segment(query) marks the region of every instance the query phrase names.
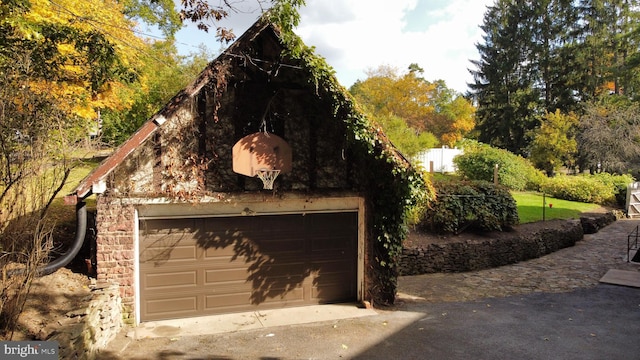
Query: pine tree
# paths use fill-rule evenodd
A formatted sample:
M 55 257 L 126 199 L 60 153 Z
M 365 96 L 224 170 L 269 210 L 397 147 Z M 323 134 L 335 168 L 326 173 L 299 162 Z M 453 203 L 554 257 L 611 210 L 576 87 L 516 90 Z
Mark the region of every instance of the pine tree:
M 476 69 L 470 71 L 474 76 L 474 83 L 470 84 L 471 94 L 478 107 L 476 118 L 478 137 L 480 141 L 526 156 L 532 132 L 546 113 L 553 113 L 557 110 L 567 113 L 583 111 L 584 104 L 604 93 L 622 94 L 631 98 L 636 96 L 639 78 L 640 50 L 640 34 L 638 18 L 640 1 L 634 0 L 543 0 L 537 1 L 515 0 L 498 0 L 494 6 L 488 8 L 481 27 L 485 34 L 482 43 L 476 45 L 481 59 L 472 62 Z
M 477 70 L 471 70 L 475 82 L 469 85 L 478 108 L 476 114 L 476 128 L 479 132 L 479 141 L 520 154 L 524 153 L 526 146 L 526 133 L 537 125 L 536 116 L 529 109 L 538 107 L 537 103 L 539 96 L 535 91 L 533 85 L 535 81 L 534 73 L 527 55 L 532 51 L 530 30 L 531 8 L 526 1 L 498 0 L 494 6 L 488 8 L 481 29 L 486 33 L 483 37 L 484 43 L 476 45 L 481 57 L 480 61 L 472 61 Z

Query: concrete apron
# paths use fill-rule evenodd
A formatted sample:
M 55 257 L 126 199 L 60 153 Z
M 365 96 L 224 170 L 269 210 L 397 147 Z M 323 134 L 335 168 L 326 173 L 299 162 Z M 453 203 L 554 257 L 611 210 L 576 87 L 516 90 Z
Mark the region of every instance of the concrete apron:
M 134 339 L 155 338 L 169 338 L 189 336 L 206 335 L 280 326 L 301 324 L 377 315 L 376 310 L 363 308 L 355 303 L 341 304 L 317 305 L 289 308 L 267 310 L 189 318 L 146 322 L 141 324 L 127 333 L 127 337 Z

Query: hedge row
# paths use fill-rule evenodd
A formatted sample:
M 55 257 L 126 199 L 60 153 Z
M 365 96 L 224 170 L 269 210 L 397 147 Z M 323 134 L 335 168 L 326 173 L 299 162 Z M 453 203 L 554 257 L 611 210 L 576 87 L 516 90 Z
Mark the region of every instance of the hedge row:
M 620 207 L 625 206 L 627 185 L 635 181 L 631 175 L 615 175 L 604 173 L 590 175 L 572 175 L 574 176 L 561 175 L 551 178 L 545 179 L 540 186 L 540 191 L 559 199 L 606 205 L 616 205 Z
M 493 181 L 494 173 L 497 164 L 498 182 L 509 189 L 516 191 L 528 190 L 547 193 L 553 197 L 565 200 L 611 205 L 624 206 L 626 199 L 626 190 L 628 185 L 635 180 L 631 175 L 614 175 L 606 173 L 602 173 L 591 175 L 559 175 L 548 179 L 540 170 L 535 168 L 529 160 L 502 149 L 498 149 L 482 143 L 467 140 L 462 145 L 465 153 L 453 159 L 458 169 L 458 173 L 463 179 Z
M 517 206 L 515 201 L 506 187 L 498 186 L 486 181 L 435 181 L 434 185 L 436 192 L 436 199 L 432 201 L 424 216 L 420 225 L 433 232 L 450 233 L 458 233 L 469 227 L 487 231 L 500 230 L 518 223 Z

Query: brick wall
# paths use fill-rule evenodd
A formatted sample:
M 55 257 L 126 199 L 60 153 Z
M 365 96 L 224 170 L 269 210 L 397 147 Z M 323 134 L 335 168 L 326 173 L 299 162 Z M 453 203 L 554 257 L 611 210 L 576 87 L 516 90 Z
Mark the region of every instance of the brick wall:
M 100 195 L 97 200 L 97 216 L 96 220 L 97 228 L 96 248 L 97 252 L 97 281 L 106 281 L 120 284 L 120 292 L 125 314 L 125 320 L 133 321 L 134 305 L 134 268 L 135 210 L 132 205 L 124 205 L 117 199 Z

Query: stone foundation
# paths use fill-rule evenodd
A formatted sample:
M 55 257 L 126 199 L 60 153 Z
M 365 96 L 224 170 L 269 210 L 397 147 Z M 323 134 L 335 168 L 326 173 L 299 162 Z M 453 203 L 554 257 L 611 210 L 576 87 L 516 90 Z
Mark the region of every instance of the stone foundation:
M 87 308 L 76 311 L 72 311 L 67 314 L 70 320 L 66 325 L 61 327 L 54 335 L 46 340 L 51 341 L 57 341 L 59 345 L 59 359 L 97 359 L 97 351 L 105 347 L 116 335 L 121 329 L 123 324 L 121 307 L 122 308 L 119 286 L 115 284 L 104 283 L 95 287 L 88 299 Z

